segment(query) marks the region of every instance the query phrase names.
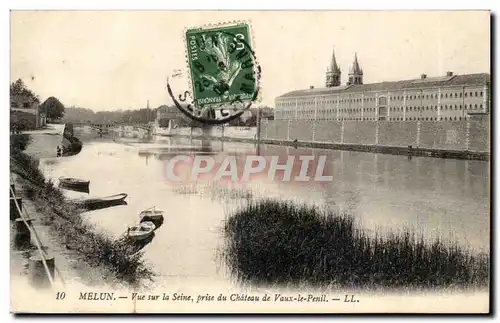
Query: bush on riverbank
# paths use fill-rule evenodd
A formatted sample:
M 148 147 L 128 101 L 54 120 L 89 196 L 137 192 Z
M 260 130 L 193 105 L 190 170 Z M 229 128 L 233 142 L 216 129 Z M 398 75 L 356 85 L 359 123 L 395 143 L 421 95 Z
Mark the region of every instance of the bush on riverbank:
M 26 149 L 28 145 L 31 141 L 31 137 L 27 134 L 15 134 L 10 136 L 10 144 L 11 152 L 16 149 L 22 151 Z
M 268 199 L 251 203 L 231 216 L 225 226 L 227 241 L 226 258 L 232 271 L 240 279 L 260 284 L 309 284 L 319 286 L 331 285 L 336 286 L 371 288 L 383 287 L 406 288 L 466 287 L 487 286 L 489 279 L 489 261 L 488 257 L 474 255 L 458 246 L 437 241 L 429 244 L 407 231 L 402 234 L 393 234 L 386 237 L 370 237 L 356 227 L 353 217 L 344 214 L 340 215 L 314 207 L 295 204 L 291 202 Z
M 136 251 L 135 247 L 128 244 L 121 240 L 113 241 L 105 234 L 96 232 L 94 227 L 84 221 L 80 215 L 81 211 L 73 203 L 66 201 L 62 193 L 50 180 L 46 181 L 44 176 L 38 167 L 38 160 L 26 154 L 12 145 L 11 158 L 11 170 L 24 180 L 32 198 L 38 210 L 42 216 L 42 220 L 47 224 L 61 243 L 75 252 L 80 259 L 85 261 L 92 266 L 105 268 L 112 273 L 119 280 L 135 286 L 143 279 L 151 278 L 153 274 L 146 264 L 141 252 L 131 255 Z

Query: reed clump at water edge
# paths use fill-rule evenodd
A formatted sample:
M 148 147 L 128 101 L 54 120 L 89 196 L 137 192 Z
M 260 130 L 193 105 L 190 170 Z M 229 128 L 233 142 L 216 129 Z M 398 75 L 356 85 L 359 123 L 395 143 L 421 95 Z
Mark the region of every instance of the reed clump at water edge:
M 489 285 L 489 257 L 485 255 L 476 255 L 458 245 L 441 241 L 427 242 L 408 231 L 398 234 L 390 234 L 383 237 L 377 236 L 369 236 L 357 227 L 353 217 L 347 214 L 338 214 L 329 210 L 288 201 L 268 199 L 251 202 L 234 213 L 227 221 L 224 228 L 226 240 L 225 258 L 232 272 L 242 281 L 265 285 L 309 285 L 321 287 L 333 286 L 369 289 L 390 288 L 426 289 L 445 288 L 481 288 Z
M 25 185 L 25 189 L 28 198 L 32 200 L 40 213 L 42 221 L 49 226 L 52 232 L 58 241 L 74 252 L 80 260 L 84 260 L 90 266 L 103 269 L 115 277 L 108 277 L 110 282 L 121 283 L 125 282 L 131 286 L 138 286 L 143 279 L 152 279 L 153 273 L 144 261 L 142 252 L 136 253 L 134 247 L 121 240 L 113 240 L 104 233 L 97 232 L 91 224 L 85 222 L 80 215 L 82 210 L 78 209 L 74 204 L 66 200 L 62 192 L 51 181 L 47 181 L 39 168 L 39 160 L 26 154 L 22 151 L 27 145 L 19 145 L 20 142 L 25 142 L 25 140 L 11 138 L 11 171 L 19 176 Z

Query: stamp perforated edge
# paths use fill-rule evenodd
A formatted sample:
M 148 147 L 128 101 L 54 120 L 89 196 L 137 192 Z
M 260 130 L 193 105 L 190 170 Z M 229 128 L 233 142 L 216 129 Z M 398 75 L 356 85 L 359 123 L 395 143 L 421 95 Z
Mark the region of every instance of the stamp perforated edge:
M 217 23 L 212 23 L 204 24 L 196 26 L 187 26 L 183 28 L 182 35 L 184 46 L 185 56 L 184 54 L 185 61 L 185 65 L 189 89 L 194 96 L 193 81 L 191 77 L 189 60 L 188 43 L 186 36 L 187 31 L 190 30 L 200 29 L 201 30 L 208 29 L 212 29 L 224 27 L 229 27 L 242 24 L 246 24 L 248 27 L 251 40 L 251 48 L 254 54 L 254 60 L 255 66 L 260 66 L 258 60 L 258 56 L 256 55 L 254 31 L 252 25 L 251 20 L 234 20 L 230 21 L 226 21 Z M 260 103 L 262 100 L 262 95 L 261 78 L 259 78 L 256 83 L 258 89 L 258 93 L 255 99 L 252 104 Z

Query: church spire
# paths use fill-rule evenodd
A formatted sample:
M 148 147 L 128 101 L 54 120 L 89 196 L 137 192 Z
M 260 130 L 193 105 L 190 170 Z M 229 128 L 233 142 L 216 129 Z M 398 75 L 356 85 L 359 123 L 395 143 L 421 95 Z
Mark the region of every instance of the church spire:
M 348 84 L 363 84 L 363 72 L 358 61 L 357 54 L 356 52 L 355 54 L 354 61 L 349 73 L 349 80 Z
M 326 87 L 331 87 L 340 86 L 340 83 L 341 71 L 336 61 L 335 53 L 333 49 L 330 65 L 327 67 L 326 78 Z
M 340 73 L 340 68 L 338 66 L 336 59 L 334 50 L 332 50 L 332 55 L 330 64 L 329 68 L 329 72 L 330 71 L 335 73 L 336 72 Z

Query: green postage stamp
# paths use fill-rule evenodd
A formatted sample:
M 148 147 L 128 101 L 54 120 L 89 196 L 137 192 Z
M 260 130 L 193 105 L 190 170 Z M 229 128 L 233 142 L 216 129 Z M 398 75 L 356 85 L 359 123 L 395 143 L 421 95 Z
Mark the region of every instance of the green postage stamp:
M 237 102 L 249 102 L 254 100 L 257 89 L 254 54 L 251 48 L 251 39 L 249 23 L 240 23 L 227 26 L 204 28 L 188 29 L 185 34 L 187 46 L 189 71 L 191 78 L 194 102 L 197 108 L 201 108 L 212 105 L 231 104 Z

